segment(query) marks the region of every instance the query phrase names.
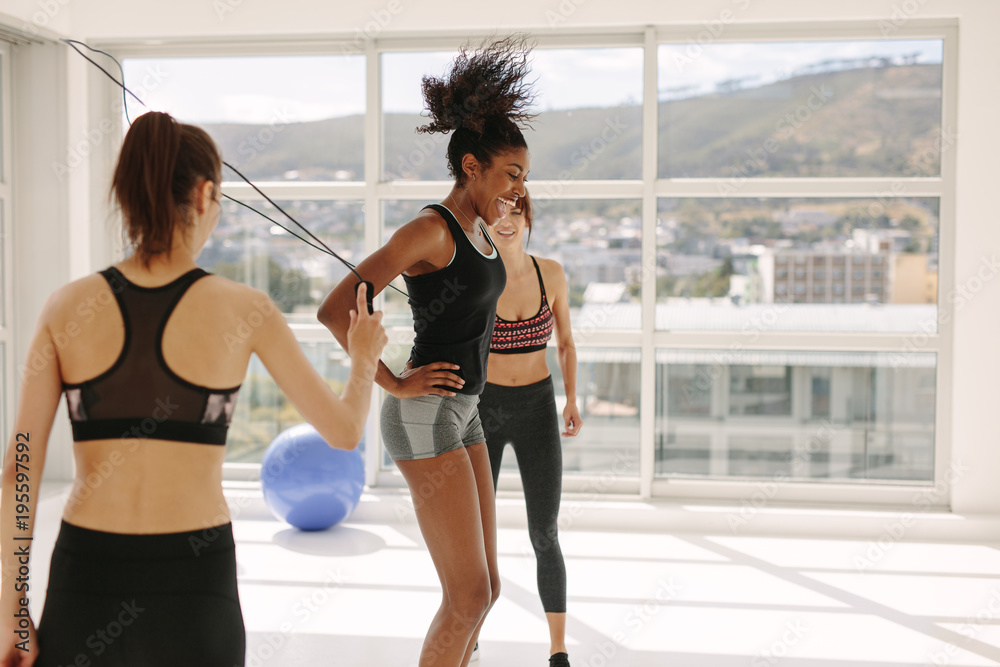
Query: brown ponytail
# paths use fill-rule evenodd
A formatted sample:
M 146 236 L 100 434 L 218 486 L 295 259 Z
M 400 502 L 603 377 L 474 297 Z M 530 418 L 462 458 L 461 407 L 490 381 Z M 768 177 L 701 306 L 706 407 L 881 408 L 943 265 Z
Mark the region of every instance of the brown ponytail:
M 217 189 L 221 181 L 221 159 L 214 143 L 207 133 L 199 127 L 179 123 L 167 113 L 150 112 L 138 117 L 126 134 L 112 181 L 112 194 L 117 200 L 124 218 L 124 234 L 135 247 L 137 256 L 145 266 L 155 254 L 169 253 L 177 225 L 190 225 L 192 221 L 190 214 L 193 190 L 200 180 L 212 181 Z

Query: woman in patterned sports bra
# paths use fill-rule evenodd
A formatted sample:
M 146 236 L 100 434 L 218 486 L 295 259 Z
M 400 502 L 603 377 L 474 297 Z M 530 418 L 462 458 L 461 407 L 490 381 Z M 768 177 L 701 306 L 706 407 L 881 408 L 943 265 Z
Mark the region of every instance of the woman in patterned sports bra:
M 47 300 L 26 358 L 17 416 L 3 466 L 0 541 L 4 587 L 0 593 L 0 664 L 174 667 L 181 665 L 243 666 L 246 635 L 238 597 L 232 526 L 221 482 L 227 430 L 251 353 L 256 353 L 290 400 L 332 446 L 351 450 L 359 443 L 368 411 L 376 362 L 387 339 L 378 314 L 369 316 L 362 289 L 350 315 L 351 372 L 342 396 L 336 396 L 307 360 L 280 311 L 266 294 L 201 270 L 194 262 L 218 222 L 222 163 L 214 143 L 202 129 L 178 123 L 167 114 L 151 112 L 137 118 L 125 137 L 112 185 L 134 253 L 116 265 L 63 286 Z M 36 631 L 15 581 L 26 569 L 49 434 L 63 391 L 66 395 L 73 432 L 76 471 L 52 558 L 45 604 Z M 17 473 L 30 466 L 30 487 Z M 24 526 L 16 524 L 16 515 L 26 515 Z M 32 594 L 41 582 L 30 580 Z
M 489 356 L 487 382 L 480 399 L 480 410 L 496 489 L 504 447 L 511 445 L 516 456 L 524 490 L 529 534 L 537 559 L 537 585 L 550 630 L 550 667 L 569 667 L 565 638 L 566 610 L 566 569 L 557 537 L 562 471 L 560 432 L 552 381 L 546 361 L 546 348 L 554 330 L 557 342 L 557 358 L 562 372 L 567 403 L 563 410 L 564 436 L 573 437 L 579 432 L 582 422 L 576 399 L 576 353 L 570 324 L 565 275 L 561 266 L 552 260 L 534 258 L 525 251 L 525 233 L 530 237 L 532 216 L 530 196 L 526 195 L 491 232 L 507 271 L 507 285 L 497 304 L 497 317 Z

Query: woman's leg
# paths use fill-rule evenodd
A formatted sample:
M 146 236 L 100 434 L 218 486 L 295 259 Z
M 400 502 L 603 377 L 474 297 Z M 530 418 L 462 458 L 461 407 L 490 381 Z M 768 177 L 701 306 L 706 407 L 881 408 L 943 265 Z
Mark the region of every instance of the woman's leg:
M 551 642 L 550 654 L 565 652 L 566 570 L 558 536 L 558 519 L 561 495 L 562 461 L 558 419 L 551 381 L 527 386 L 520 402 L 533 407 L 523 412 L 512 439 L 524 490 L 529 532 L 537 563 L 537 586 L 549 626 Z
M 497 534 L 495 492 L 495 473 L 491 475 L 491 462 L 485 443 L 479 443 L 466 448 L 473 466 L 477 485 L 485 551 L 490 578 L 491 590 L 490 604 L 478 626 L 476 627 L 468 645 L 463 665 L 468 664 L 487 614 L 499 597 L 501 586 L 497 560 Z
M 442 603 L 432 621 L 423 645 L 419 663 L 420 667 L 453 667 L 467 664 L 471 643 L 494 599 L 492 580 L 496 573 L 495 516 L 492 500 L 491 476 L 485 446 L 481 444 L 448 452 L 431 458 L 396 462 L 411 490 L 418 523 L 442 585 Z M 489 491 L 485 511 L 480 500 L 484 488 Z M 487 546 L 487 528 L 492 533 L 492 545 Z

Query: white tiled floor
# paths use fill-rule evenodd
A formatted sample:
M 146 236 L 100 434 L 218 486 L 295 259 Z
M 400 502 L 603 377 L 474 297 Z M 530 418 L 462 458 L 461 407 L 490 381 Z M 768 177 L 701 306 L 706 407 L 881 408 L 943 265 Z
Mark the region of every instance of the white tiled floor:
M 865 564 L 869 541 L 799 539 L 697 534 L 657 534 L 571 529 L 561 533 L 569 580 L 568 640 L 573 667 L 837 667 L 919 665 L 1000 665 L 1000 545 L 896 542 L 876 562 Z M 248 634 L 248 666 L 408 667 L 414 663 L 426 625 L 439 601 L 435 572 L 412 519 L 371 521 L 372 512 L 359 511 L 352 520 L 323 533 L 301 533 L 273 520 L 255 499 L 235 513 L 241 597 Z M 490 615 L 481 639 L 482 667 L 547 665 L 547 630 L 535 587 L 534 559 L 524 529 L 514 524 L 499 531 L 503 596 Z M 43 582 L 64 496 L 56 492 L 41 503 L 32 578 Z M 37 594 L 31 606 L 40 611 L 43 595 Z M 361 506 L 381 501 L 367 494 Z

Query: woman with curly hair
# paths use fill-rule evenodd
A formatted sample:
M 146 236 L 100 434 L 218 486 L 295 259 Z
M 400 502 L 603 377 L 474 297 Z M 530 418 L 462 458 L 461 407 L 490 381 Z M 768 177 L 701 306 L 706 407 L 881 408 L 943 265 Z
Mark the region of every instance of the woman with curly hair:
M 499 595 L 495 506 L 491 468 L 476 404 L 485 384 L 487 361 L 498 299 L 507 281 L 504 265 L 487 232 L 524 194 L 530 156 L 519 124 L 532 118 L 525 110 L 532 99 L 530 85 L 524 82 L 530 48 L 524 37 L 514 36 L 460 51 L 446 80 L 425 76 L 422 89 L 431 120 L 420 132 L 452 132 L 447 152 L 449 170 L 456 182 L 441 204 L 430 204 L 392 236 L 388 243 L 358 265 L 358 271 L 373 283 L 376 295 L 401 273 L 407 286 L 416 334 L 408 363 L 398 376 L 381 362 L 375 379 L 388 393 L 380 416 L 385 446 L 409 486 L 418 522 L 443 588 L 442 601 L 424 640 L 419 666 L 467 666 L 484 619 Z M 348 321 L 344 314 L 353 299 L 354 280 L 344 280 L 327 296 L 317 316 L 346 348 Z

